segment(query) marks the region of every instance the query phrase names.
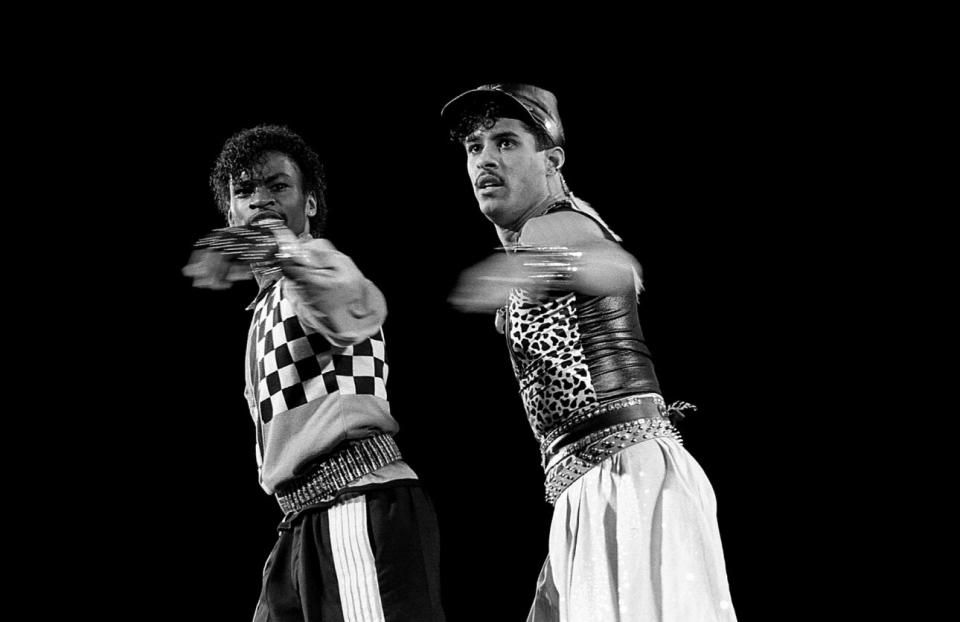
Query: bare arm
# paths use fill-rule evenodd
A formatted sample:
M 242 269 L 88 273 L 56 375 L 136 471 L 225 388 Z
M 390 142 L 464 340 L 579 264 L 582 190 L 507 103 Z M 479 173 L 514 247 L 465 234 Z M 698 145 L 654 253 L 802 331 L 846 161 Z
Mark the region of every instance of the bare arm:
M 536 218 L 527 223 L 520 236 L 520 244 L 547 247 L 561 247 L 582 253 L 580 259 L 572 262 L 576 270 L 571 273 L 565 289 L 591 295 L 611 295 L 635 289 L 635 273 L 639 279 L 641 269 L 638 262 L 617 243 L 606 239 L 599 225 L 588 217 L 576 212 L 562 211 Z
M 598 225 L 587 217 L 575 212 L 557 212 L 533 219 L 525 225 L 519 239 L 521 245 L 533 247 L 555 247 L 569 250 L 556 255 L 521 252 L 495 255 L 464 271 L 450 299 L 451 304 L 464 311 L 491 312 L 503 304 L 510 290 L 515 287 L 536 291 L 549 284 L 551 288 L 578 292 L 590 295 L 609 295 L 635 291 L 639 279 L 640 267 L 637 261 L 616 243 L 606 239 Z M 551 273 L 563 274 L 560 282 L 550 278 Z M 559 268 L 550 268 L 553 263 L 559 264 Z

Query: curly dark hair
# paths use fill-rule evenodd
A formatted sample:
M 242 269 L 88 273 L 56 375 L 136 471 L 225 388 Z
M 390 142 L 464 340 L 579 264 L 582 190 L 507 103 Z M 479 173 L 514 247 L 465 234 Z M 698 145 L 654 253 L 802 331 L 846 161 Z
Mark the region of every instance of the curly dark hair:
M 265 124 L 239 131 L 226 141 L 209 176 L 209 183 L 219 209 L 226 217 L 230 208 L 229 184 L 231 177 L 235 178 L 264 163 L 267 152 L 280 152 L 289 157 L 297 166 L 301 174 L 303 195 L 313 194 L 317 204 L 316 214 L 309 218 L 311 236 L 322 237 L 327 218 L 326 189 L 323 167 L 318 156 L 306 143 L 303 138 L 285 126 Z
M 459 117 L 453 121 L 449 130 L 449 136 L 452 141 L 461 145 L 466 138 L 478 130 L 488 130 L 494 126 L 499 118 L 510 118 L 517 119 L 525 129 L 534 136 L 537 152 L 555 146 L 554 142 L 544 129 L 531 123 L 525 119 L 518 119 L 516 111 L 504 105 L 499 101 L 491 99 L 465 109 Z

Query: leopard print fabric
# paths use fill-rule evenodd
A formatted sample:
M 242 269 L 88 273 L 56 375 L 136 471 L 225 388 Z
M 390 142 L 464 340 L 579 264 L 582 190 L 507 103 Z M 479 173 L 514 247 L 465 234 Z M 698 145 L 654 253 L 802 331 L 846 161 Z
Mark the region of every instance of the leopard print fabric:
M 582 409 L 596 405 L 597 399 L 580 341 L 575 294 L 539 301 L 533 299 L 522 290 L 516 289 L 511 292 L 507 306 L 506 334 L 514 370 L 529 423 L 538 442 L 555 427 Z

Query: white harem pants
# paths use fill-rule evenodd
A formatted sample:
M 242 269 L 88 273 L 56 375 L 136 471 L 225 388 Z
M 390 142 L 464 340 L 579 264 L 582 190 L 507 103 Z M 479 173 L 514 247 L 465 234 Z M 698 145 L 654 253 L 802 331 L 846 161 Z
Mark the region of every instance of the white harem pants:
M 548 556 L 539 578 L 535 597 L 527 622 L 735 622 L 716 516 L 716 500 L 711 484 L 695 459 L 675 439 L 655 438 L 626 448 L 593 468 L 572 484 L 556 501 L 551 527 Z

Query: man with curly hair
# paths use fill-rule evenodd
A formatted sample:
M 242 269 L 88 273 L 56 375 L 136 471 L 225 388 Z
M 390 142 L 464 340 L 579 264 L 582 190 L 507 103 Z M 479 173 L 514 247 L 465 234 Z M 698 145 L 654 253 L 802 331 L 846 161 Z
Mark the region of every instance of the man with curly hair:
M 382 327 L 387 308 L 380 290 L 362 274 L 352 260 L 323 238 L 326 209 L 324 175 L 318 157 L 300 136 L 282 126 L 263 125 L 241 131 L 225 142 L 209 180 L 217 202 L 230 226 L 209 235 L 184 270 L 197 287 L 224 288 L 252 274 L 260 289 L 250 308 L 253 312 L 246 348 L 246 397 L 255 426 L 260 486 L 276 497 L 284 513 L 277 542 L 265 565 L 255 622 L 351 620 L 444 621 L 440 600 L 437 527 L 434 509 L 413 470 L 403 460 L 393 438 L 399 426 L 391 414 L 386 391 L 388 367 Z
M 683 448 L 671 418 L 691 405 L 681 403 L 667 408 L 639 322 L 637 304 L 641 285 L 639 264 L 619 246 L 620 239 L 589 205 L 571 194 L 561 172 L 566 160 L 564 131 L 552 92 L 526 84 L 494 84 L 467 91 L 447 103 L 440 114 L 454 141 L 464 149 L 468 176 L 479 208 L 492 223 L 506 251 L 465 271 L 450 299 L 461 310 L 496 312 L 496 327 L 504 333 L 529 423 L 540 447 L 548 503 L 554 505 L 548 550 L 528 620 L 584 622 L 640 621 L 647 622 L 733 622 L 736 618 L 731 604 L 711 485 L 695 459 Z

